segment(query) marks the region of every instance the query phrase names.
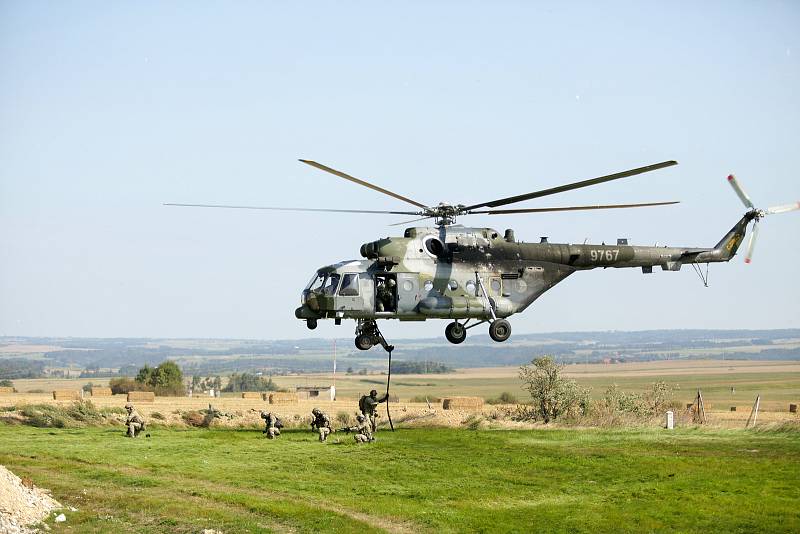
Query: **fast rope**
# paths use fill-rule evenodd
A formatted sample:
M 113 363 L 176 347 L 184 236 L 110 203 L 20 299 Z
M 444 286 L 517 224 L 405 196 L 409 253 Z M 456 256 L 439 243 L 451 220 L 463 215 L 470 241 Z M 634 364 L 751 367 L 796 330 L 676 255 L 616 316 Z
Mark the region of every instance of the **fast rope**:
M 389 407 L 389 390 L 391 374 L 391 362 L 393 346 L 389 345 L 387 349 L 388 353 L 388 373 L 387 377 L 386 398 L 386 407 L 387 415 L 390 425 L 392 432 L 394 431 L 393 423 L 391 417 Z

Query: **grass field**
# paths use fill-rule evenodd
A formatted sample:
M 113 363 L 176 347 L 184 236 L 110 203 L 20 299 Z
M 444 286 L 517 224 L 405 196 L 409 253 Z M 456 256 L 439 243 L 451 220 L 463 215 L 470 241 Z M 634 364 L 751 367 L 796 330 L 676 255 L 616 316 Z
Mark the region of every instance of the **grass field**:
M 152 438 L 124 439 L 120 428 L 44 429 L 0 424 L 0 464 L 50 490 L 64 505 L 76 507 L 65 524 L 50 524 L 55 531 L 86 532 L 196 532 L 209 527 L 227 532 L 463 532 L 467 531 L 502 532 L 799 532 L 800 446 L 797 430 L 767 432 L 684 429 L 668 433 L 662 430 L 580 430 L 478 431 L 447 429 L 407 430 L 380 433 L 378 443 L 359 446 L 342 433 L 340 443 L 319 444 L 310 432 L 290 431 L 276 441 L 264 440 L 258 431 L 152 429 Z

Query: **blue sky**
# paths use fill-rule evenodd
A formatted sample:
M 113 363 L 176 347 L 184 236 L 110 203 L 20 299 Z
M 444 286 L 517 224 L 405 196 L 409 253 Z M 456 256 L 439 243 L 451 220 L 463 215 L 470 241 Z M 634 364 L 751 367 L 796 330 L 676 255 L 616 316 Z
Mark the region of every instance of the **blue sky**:
M 405 210 L 405 205 L 296 162 L 299 157 L 317 160 L 426 203 L 480 202 L 669 159 L 679 160 L 680 166 L 527 204 L 531 206 L 681 200 L 679 206 L 600 213 L 469 217 L 462 224 L 515 229 L 518 239 L 533 241 L 546 234 L 553 242 L 608 242 L 624 236 L 637 244 L 712 246 L 745 211 L 724 180 L 734 171 L 757 205 L 765 207 L 800 200 L 796 169 L 800 166 L 800 6 L 793 2 L 654 2 L 568 3 L 498 2 L 316 3 L 312 6 L 274 2 L 71 3 L 6 1 L 0 11 L 0 335 L 300 338 L 350 335 L 353 326 L 325 324 L 311 334 L 293 315 L 301 289 L 318 266 L 358 257 L 359 244 L 403 231 L 390 225 L 403 217 L 252 212 L 166 208 L 162 202 L 215 203 Z M 740 258 L 711 268 L 711 287 L 705 289 L 690 268 L 644 276 L 634 269 L 578 272 L 511 321 L 515 332 L 669 328 L 775 328 L 800 326 L 798 273 L 800 212 L 763 220 L 753 265 L 745 266 Z M 439 335 L 446 323 L 433 320 L 423 324 L 387 324 L 384 331 L 393 338 Z

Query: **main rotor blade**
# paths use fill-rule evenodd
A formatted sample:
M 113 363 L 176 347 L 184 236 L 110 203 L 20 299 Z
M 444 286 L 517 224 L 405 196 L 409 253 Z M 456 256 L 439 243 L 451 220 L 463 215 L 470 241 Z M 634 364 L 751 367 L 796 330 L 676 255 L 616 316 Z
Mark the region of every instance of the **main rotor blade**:
M 753 228 L 748 244 L 745 257 L 744 262 L 748 264 L 752 262 L 752 256 L 754 248 L 758 233 L 758 225 L 757 221 L 753 224 Z
M 392 214 L 403 215 L 421 215 L 421 212 L 399 211 L 360 210 L 340 209 L 312 208 L 265 207 L 261 206 L 216 205 L 197 204 L 163 203 L 164 206 L 192 207 L 211 208 L 243 209 L 256 210 L 290 211 L 303 212 L 323 212 L 346 213 Z
M 727 179 L 729 184 L 730 184 L 740 199 L 747 208 L 752 209 L 755 207 L 748 195 L 744 191 L 741 187 L 733 174 L 730 174 Z
M 520 195 L 478 204 L 466 207 L 463 211 L 468 211 L 476 208 L 485 207 L 495 207 L 564 192 L 571 190 L 590 186 L 614 180 L 632 176 L 644 173 L 675 165 L 677 165 L 677 161 L 671 160 L 655 164 L 578 182 L 564 185 Z
M 764 211 L 768 214 L 774 214 L 783 213 L 800 209 L 800 201 L 795 203 L 786 205 L 771 207 Z
M 299 161 L 350 181 L 369 188 L 405 202 L 409 203 L 423 209 L 427 209 L 427 206 L 408 198 L 393 192 L 370 183 L 324 165 L 310 160 L 299 159 Z
M 469 214 L 488 214 L 492 215 L 507 214 L 533 213 L 550 212 L 588 210 L 610 209 L 631 208 L 668 205 L 680 203 L 677 201 L 671 201 L 669 202 L 641 203 L 635 204 L 601 205 L 570 206 L 564 207 L 537 208 L 519 209 L 490 210 L 484 211 L 470 211 Z
M 434 217 L 427 216 L 429 217 L 424 217 L 411 220 L 404 221 L 396 223 L 389 224 L 389 226 L 399 226 L 416 222 L 432 218 Z

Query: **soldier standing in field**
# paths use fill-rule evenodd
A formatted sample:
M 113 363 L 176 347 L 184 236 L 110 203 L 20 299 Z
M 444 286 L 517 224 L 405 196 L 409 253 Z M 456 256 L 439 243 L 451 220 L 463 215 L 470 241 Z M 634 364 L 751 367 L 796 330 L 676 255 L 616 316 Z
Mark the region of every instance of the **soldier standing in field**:
M 377 415 L 376 411 L 379 403 L 387 402 L 388 394 L 379 399 L 377 395 L 377 390 L 371 390 L 369 395 L 363 395 L 359 401 L 359 409 L 364 417 L 368 419 L 371 428 L 371 432 L 375 433 L 377 429 L 376 424 L 376 419 Z
M 127 427 L 127 437 L 137 437 L 139 433 L 145 429 L 145 422 L 141 415 L 136 411 L 131 403 L 126 403 L 125 408 L 128 414 L 126 418 L 125 424 Z
M 265 420 L 265 430 L 261 433 L 265 434 L 268 439 L 273 439 L 279 437 L 281 433 L 280 430 L 283 426 L 282 422 L 280 420 L 277 416 L 269 412 L 265 412 L 261 411 L 260 417 Z
M 312 411 L 312 418 L 311 429 L 319 432 L 319 441 L 324 443 L 331 432 L 331 422 L 328 416 L 323 412 L 317 408 L 313 408 Z

